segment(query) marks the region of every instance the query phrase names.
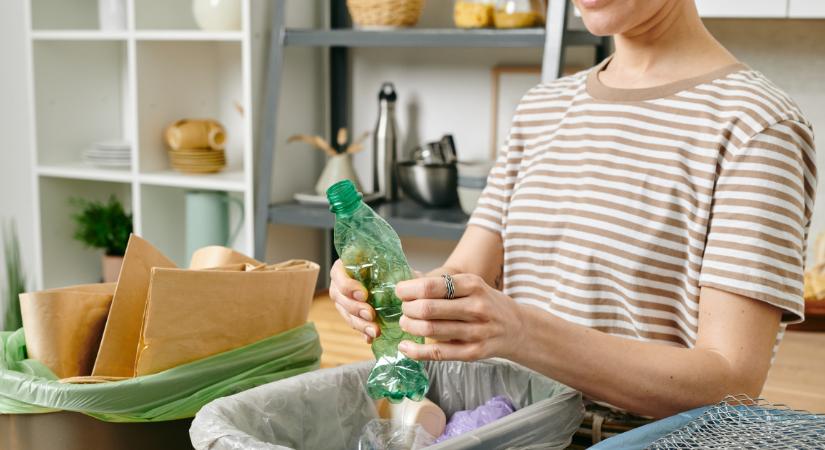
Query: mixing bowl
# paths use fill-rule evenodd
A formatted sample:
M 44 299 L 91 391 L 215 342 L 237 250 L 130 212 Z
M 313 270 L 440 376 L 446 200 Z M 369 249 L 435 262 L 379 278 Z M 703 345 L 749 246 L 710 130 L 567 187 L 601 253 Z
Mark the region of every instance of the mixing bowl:
M 404 161 L 397 163 L 398 184 L 406 194 L 422 205 L 432 207 L 445 207 L 455 205 L 458 200 L 457 195 L 457 170 L 455 164 L 446 164 L 434 163 L 426 164 L 414 161 Z

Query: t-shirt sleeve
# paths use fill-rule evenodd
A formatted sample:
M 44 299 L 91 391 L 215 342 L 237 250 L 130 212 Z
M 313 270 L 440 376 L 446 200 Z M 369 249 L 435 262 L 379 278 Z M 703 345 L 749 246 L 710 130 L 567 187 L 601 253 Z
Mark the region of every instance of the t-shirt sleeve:
M 783 322 L 798 322 L 804 319 L 803 276 L 807 237 L 811 219 L 816 181 L 813 134 L 809 125 L 794 121 L 784 121 L 775 124 L 750 138 L 741 146 L 728 150 L 721 163 L 714 193 L 710 216 L 709 229 L 701 269 L 699 284 L 734 293 L 771 304 L 781 309 Z
M 529 98 L 532 90 L 525 95 L 517 108 L 509 131 L 505 149 L 500 153 L 487 179 L 487 183 L 481 195 L 477 205 L 470 218 L 468 224 L 482 227 L 499 234 L 503 233 L 504 227 L 506 222 L 507 210 L 517 178 L 522 159 L 526 131 L 520 120 L 520 114 L 525 110 L 525 99 Z

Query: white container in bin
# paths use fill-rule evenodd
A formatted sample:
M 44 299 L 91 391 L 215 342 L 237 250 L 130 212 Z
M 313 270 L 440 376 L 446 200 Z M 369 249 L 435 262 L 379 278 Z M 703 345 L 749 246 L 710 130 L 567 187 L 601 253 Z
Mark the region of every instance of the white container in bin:
M 265 385 L 231 396 L 219 399 L 203 407 L 193 421 L 190 436 L 195 449 L 225 450 L 233 449 L 355 449 L 363 428 L 369 421 L 378 417 L 374 402 L 366 393 L 364 386 L 373 362 L 364 362 L 308 373 Z M 471 432 L 427 448 L 439 450 L 523 447 L 549 449 L 563 449 L 568 446 L 584 415 L 580 393 L 555 381 L 508 361 L 489 360 L 472 363 L 450 362 L 426 363 L 432 384 L 427 397 L 441 407 L 449 417 L 456 411 L 476 408 L 495 395 L 505 395 L 518 409 L 513 414 Z

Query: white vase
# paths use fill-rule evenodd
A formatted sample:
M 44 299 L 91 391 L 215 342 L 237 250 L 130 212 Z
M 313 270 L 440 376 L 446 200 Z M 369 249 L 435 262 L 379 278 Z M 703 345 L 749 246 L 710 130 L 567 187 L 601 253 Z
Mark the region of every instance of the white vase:
M 324 169 L 321 174 L 316 184 L 315 188 L 318 195 L 325 197 L 327 188 L 337 182 L 347 179 L 351 180 L 355 186 L 356 190 L 361 191 L 360 185 L 352 163 L 351 155 L 344 153 L 329 158 Z
M 193 0 L 192 8 L 194 17 L 196 22 L 201 29 L 208 31 L 236 31 L 241 29 L 241 0 Z
M 98 7 L 99 25 L 101 30 L 114 31 L 121 31 L 126 30 L 126 0 L 98 0 Z

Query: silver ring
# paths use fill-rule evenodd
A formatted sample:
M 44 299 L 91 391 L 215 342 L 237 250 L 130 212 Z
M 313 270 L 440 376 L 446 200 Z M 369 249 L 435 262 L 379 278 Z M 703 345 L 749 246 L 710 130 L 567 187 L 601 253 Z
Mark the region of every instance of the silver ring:
M 445 282 L 446 290 L 446 299 L 454 299 L 455 292 L 455 288 L 454 284 L 453 279 L 450 275 L 445 273 L 441 275 Z

